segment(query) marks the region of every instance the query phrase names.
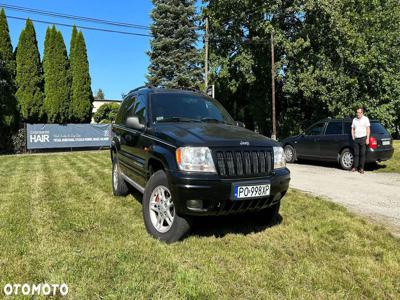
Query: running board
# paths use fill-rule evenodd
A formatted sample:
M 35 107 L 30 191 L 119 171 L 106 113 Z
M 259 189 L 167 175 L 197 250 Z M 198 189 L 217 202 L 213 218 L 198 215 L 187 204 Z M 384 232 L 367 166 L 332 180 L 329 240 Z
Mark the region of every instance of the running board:
M 125 181 L 126 181 L 143 194 L 145 190 L 145 188 L 144 188 L 127 176 L 123 173 L 121 171 L 121 175 Z

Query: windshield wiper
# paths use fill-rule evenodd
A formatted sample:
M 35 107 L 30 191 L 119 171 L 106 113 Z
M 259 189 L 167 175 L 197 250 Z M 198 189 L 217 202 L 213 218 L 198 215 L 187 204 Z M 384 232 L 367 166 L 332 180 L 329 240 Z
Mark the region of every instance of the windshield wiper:
M 174 117 L 167 117 L 156 121 L 159 122 L 201 122 L 197 119 L 195 119 L 183 117 L 178 117 L 172 116 Z
M 212 122 L 219 123 L 228 124 L 227 122 L 223 121 L 213 118 L 203 117 L 205 118 L 201 118 L 201 121 L 204 122 Z

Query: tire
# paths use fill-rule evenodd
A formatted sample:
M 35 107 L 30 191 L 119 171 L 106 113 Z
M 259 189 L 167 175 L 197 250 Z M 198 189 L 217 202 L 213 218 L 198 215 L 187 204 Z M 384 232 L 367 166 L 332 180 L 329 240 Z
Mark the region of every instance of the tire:
M 273 225 L 279 223 L 279 213 L 281 200 L 273 205 L 262 210 L 256 213 L 256 218 L 257 222 L 261 225 L 265 225 L 265 224 L 269 225 Z
M 118 161 L 116 157 L 114 155 L 112 163 L 112 191 L 114 196 L 126 196 L 129 192 L 129 188 L 126 182 L 125 181 L 122 177 L 120 170 Z
M 346 148 L 341 153 L 339 157 L 339 163 L 342 169 L 347 170 L 351 170 L 353 166 L 354 160 L 354 156 L 350 149 Z
M 291 163 L 295 162 L 296 158 L 296 151 L 293 146 L 289 145 L 286 145 L 284 148 L 285 158 L 286 156 L 286 162 Z
M 180 240 L 190 231 L 190 225 L 188 220 L 178 215 L 176 211 L 166 174 L 163 170 L 159 170 L 152 175 L 147 183 L 143 197 L 143 216 L 146 229 L 150 235 L 157 239 L 167 243 L 172 243 Z

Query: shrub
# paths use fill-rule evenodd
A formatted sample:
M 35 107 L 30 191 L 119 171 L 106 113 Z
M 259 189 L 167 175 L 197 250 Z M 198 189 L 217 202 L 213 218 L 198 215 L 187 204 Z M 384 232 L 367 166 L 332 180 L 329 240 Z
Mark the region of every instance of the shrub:
M 11 138 L 12 142 L 12 152 L 16 153 L 17 154 L 24 153 L 26 150 L 26 132 L 25 128 L 21 128 L 14 134 L 13 134 Z
M 110 123 L 115 120 L 119 110 L 120 104 L 116 103 L 108 103 L 101 105 L 94 115 L 94 121 L 97 123 Z

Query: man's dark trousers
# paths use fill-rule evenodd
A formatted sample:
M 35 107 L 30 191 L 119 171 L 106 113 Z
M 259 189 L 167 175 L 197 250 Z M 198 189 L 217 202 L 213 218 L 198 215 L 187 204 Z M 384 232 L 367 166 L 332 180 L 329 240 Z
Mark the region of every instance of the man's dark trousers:
M 355 138 L 353 147 L 354 149 L 354 168 L 358 169 L 359 167 L 362 169 L 364 169 L 365 162 L 366 156 L 366 137 L 361 137 L 363 138 Z

